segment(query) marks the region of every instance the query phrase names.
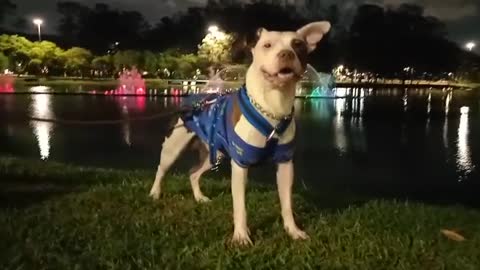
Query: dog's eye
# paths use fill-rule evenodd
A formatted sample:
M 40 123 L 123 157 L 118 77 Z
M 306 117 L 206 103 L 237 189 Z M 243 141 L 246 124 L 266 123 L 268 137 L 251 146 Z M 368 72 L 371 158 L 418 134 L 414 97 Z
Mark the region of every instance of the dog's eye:
M 271 46 L 271 43 L 267 42 L 269 43 L 265 43 L 264 46 L 264 48 L 271 48 L 272 44 Z
M 305 42 L 301 40 L 297 39 L 296 39 L 292 41 L 292 46 L 296 47 L 300 47 L 305 46 Z

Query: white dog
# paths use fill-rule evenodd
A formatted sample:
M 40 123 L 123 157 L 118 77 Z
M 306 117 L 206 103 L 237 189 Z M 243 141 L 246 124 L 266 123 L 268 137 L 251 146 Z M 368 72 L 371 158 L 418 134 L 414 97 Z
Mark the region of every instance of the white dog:
M 330 23 L 324 21 L 307 24 L 295 32 L 284 32 L 268 31 L 262 28 L 257 33 L 258 40 L 252 49 L 253 61 L 246 74 L 246 86 L 235 93 L 218 96 L 214 100 L 210 100 L 207 109 L 182 115 L 172 133 L 163 144 L 160 162 L 150 194 L 155 199 L 159 198 L 161 191 L 161 183 L 164 175 L 188 144 L 195 138 L 201 142 L 200 157 L 202 163 L 191 172 L 190 179 L 195 201 L 206 202 L 210 200 L 202 192 L 199 185 L 201 175 L 212 167 L 218 158 L 226 156 L 231 157 L 231 184 L 233 203 L 234 232 L 232 242 L 242 245 L 251 244 L 247 222 L 247 215 L 245 205 L 245 192 L 247 181 L 248 167 L 271 158 L 277 165 L 277 183 L 281 207 L 281 212 L 286 232 L 294 239 L 307 239 L 308 235 L 297 227 L 292 210 L 292 188 L 294 176 L 293 155 L 293 144 L 295 136 L 295 123 L 292 117 L 296 86 L 306 68 L 307 54 L 313 51 L 317 44 L 330 29 Z

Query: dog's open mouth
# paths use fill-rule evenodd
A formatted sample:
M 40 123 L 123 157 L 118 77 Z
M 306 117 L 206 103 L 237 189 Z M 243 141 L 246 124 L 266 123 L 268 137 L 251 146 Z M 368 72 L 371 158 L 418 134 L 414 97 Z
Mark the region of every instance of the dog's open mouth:
M 289 78 L 294 76 L 295 74 L 294 70 L 291 68 L 288 67 L 280 69 L 280 71 L 279 71 L 277 76 L 281 77 L 282 78 Z
M 297 77 L 298 76 L 293 68 L 289 67 L 284 67 L 280 69 L 275 73 L 270 73 L 266 71 L 266 70 L 262 68 L 262 72 L 263 72 L 266 78 L 272 81 L 278 81 L 283 82 L 288 81 Z

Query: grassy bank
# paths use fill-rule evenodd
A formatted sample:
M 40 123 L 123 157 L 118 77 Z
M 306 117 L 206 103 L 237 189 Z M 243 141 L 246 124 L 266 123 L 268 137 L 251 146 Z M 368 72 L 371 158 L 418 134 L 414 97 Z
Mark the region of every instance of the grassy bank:
M 5 158 L 0 158 L 0 269 L 254 269 L 480 269 L 480 212 L 457 206 L 443 207 L 397 201 L 366 201 L 360 204 L 334 209 L 313 203 L 300 187 L 296 187 L 295 210 L 299 222 L 312 237 L 306 242 L 292 242 L 283 231 L 279 211 L 279 204 L 274 187 L 250 183 L 247 197 L 250 227 L 255 246 L 248 248 L 230 247 L 229 242 L 232 233 L 231 202 L 228 180 L 204 179 L 203 184 L 204 193 L 213 199 L 212 203 L 200 205 L 194 202 L 186 176 L 171 176 L 166 179 L 164 196 L 160 202 L 152 202 L 147 196 L 154 175 L 153 171 L 124 171 L 82 168 L 60 164 Z M 441 228 L 458 228 L 467 239 L 463 242 L 451 241 L 439 233 Z

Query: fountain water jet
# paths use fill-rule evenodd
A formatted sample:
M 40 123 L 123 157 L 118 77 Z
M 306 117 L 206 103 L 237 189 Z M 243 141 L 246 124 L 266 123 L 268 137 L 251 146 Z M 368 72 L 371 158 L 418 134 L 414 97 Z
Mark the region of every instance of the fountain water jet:
M 13 75 L 6 73 L 8 74 L 0 74 L 0 93 L 13 93 L 14 91 L 14 84 L 15 78 Z
M 338 97 L 335 90 L 335 82 L 334 77 L 330 74 L 325 73 L 317 72 L 314 67 L 308 64 L 304 75 L 302 79 L 298 85 L 297 84 L 296 95 L 297 97 L 316 98 L 333 98 Z
M 131 70 L 125 69 L 121 72 L 118 79 L 119 85 L 115 92 L 117 94 L 136 95 L 146 95 L 146 85 L 144 80 L 141 75 L 135 66 Z

